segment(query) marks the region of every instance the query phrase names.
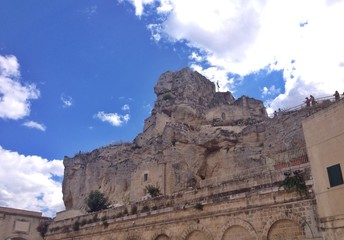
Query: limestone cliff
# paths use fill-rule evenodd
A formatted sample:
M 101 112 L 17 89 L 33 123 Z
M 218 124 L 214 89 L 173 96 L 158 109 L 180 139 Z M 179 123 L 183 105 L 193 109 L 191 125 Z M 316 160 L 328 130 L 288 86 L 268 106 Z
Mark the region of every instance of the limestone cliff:
M 157 98 L 150 117 L 145 120 L 143 131 L 130 143 L 114 145 L 97 149 L 89 153 L 82 153 L 70 158 L 66 156 L 64 160 L 65 170 L 63 185 L 63 196 L 66 209 L 84 209 L 86 195 L 93 190 L 99 190 L 105 193 L 113 204 L 123 204 L 133 201 L 139 201 L 146 197 L 145 186 L 149 184 L 159 186 L 162 193 L 168 195 L 191 188 L 200 187 L 201 183 L 211 179 L 220 179 L 225 180 L 235 173 L 239 173 L 248 168 L 266 166 L 271 158 L 290 149 L 300 148 L 305 145 L 301 127 L 301 120 L 306 113 L 299 112 L 296 117 L 282 116 L 272 119 L 268 118 L 263 103 L 258 100 L 244 96 L 235 100 L 230 92 L 216 92 L 214 84 L 198 73 L 186 68 L 176 72 L 167 72 L 161 75 L 154 89 Z

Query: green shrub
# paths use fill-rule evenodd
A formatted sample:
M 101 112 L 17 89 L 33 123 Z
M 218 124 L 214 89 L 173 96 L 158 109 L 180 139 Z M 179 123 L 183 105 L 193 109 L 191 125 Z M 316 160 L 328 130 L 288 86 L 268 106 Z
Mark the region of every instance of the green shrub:
M 49 223 L 45 221 L 42 221 L 36 229 L 38 231 L 42 237 L 44 237 L 48 230 Z
M 110 204 L 108 200 L 105 196 L 104 194 L 97 190 L 93 191 L 91 191 L 86 200 L 87 208 L 88 208 L 88 212 L 93 212 L 102 210 L 108 208 Z
M 288 192 L 296 191 L 297 192 L 302 196 L 303 194 L 307 195 L 307 187 L 305 183 L 305 181 L 302 175 L 301 176 L 301 171 L 297 170 L 293 172 L 294 174 L 295 175 L 291 176 L 291 172 L 288 172 L 284 173 L 285 177 L 285 178 L 280 187 L 284 187 L 284 189 Z
M 158 196 L 161 195 L 160 190 L 160 188 L 156 186 L 152 185 L 151 186 L 150 184 L 145 187 L 145 188 L 150 196 L 153 198 Z

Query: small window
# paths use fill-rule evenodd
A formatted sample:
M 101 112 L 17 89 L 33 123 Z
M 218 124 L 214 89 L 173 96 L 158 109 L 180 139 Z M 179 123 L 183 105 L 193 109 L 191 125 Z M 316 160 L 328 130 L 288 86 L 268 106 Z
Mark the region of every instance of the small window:
M 336 165 L 331 166 L 327 168 L 328 175 L 330 184 L 330 187 L 335 187 L 335 186 L 343 184 L 343 179 L 340 164 L 336 164 Z
M 145 183 L 148 179 L 148 173 L 145 173 L 144 176 L 144 181 Z

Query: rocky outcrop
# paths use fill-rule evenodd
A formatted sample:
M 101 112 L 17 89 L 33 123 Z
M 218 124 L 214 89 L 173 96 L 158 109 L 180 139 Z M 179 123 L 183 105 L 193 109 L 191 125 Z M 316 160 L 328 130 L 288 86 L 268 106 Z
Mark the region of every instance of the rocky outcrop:
M 113 204 L 123 204 L 134 201 L 139 201 L 146 197 L 145 186 L 152 184 L 159 187 L 163 194 L 168 195 L 191 188 L 199 187 L 201 182 L 209 179 L 216 178 L 225 180 L 235 173 L 254 167 L 266 166 L 267 158 L 272 159 L 274 155 L 280 151 L 305 146 L 301 126 L 302 114 L 292 117 L 285 115 L 281 115 L 273 119 L 268 118 L 263 103 L 258 100 L 244 96 L 235 100 L 230 92 L 216 92 L 214 84 L 198 73 L 186 68 L 176 72 L 167 72 L 161 75 L 154 89 L 157 98 L 150 117 L 145 120 L 143 131 L 131 143 L 112 145 L 97 149 L 89 153 L 81 153 L 71 158 L 65 157 L 64 161 L 65 169 L 63 185 L 63 198 L 67 209 L 84 209 L 86 195 L 93 190 L 99 190 L 105 193 Z

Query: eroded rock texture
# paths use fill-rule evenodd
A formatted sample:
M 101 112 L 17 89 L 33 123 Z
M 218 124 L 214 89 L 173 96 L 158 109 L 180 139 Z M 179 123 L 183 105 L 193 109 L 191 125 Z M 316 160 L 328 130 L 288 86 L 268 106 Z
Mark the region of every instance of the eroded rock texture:
M 132 143 L 113 145 L 95 150 L 89 153 L 78 154 L 72 158 L 64 157 L 65 172 L 63 186 L 63 198 L 67 209 L 85 209 L 85 199 L 90 191 L 99 190 L 105 193 L 113 204 L 123 204 L 134 201 L 139 201 L 146 197 L 145 186 L 152 184 L 159 187 L 162 193 L 168 195 L 191 188 L 199 187 L 201 182 L 210 179 L 225 179 L 248 168 L 264 166 L 272 158 L 280 152 L 297 147 L 304 147 L 304 141 L 301 126 L 301 120 L 306 113 L 298 113 L 295 117 L 281 116 L 272 119 L 268 118 L 263 103 L 258 100 L 244 96 L 235 100 L 230 92 L 216 92 L 214 84 L 198 73 L 186 68 L 176 72 L 167 72 L 161 75 L 154 89 L 157 97 L 151 116 L 145 120 L 143 132 L 139 134 Z

